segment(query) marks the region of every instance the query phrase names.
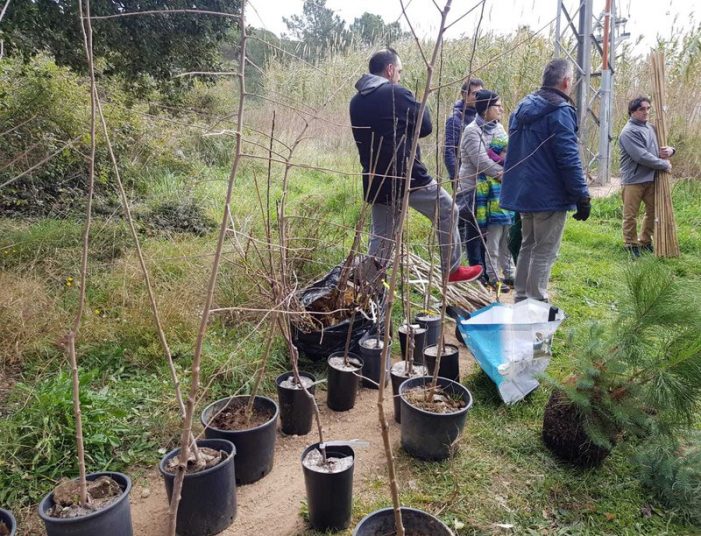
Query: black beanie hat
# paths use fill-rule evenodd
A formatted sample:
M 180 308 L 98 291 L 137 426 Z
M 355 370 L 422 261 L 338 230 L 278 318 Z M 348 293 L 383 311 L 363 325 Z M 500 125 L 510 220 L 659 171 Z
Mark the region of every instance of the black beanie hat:
M 500 99 L 499 95 L 492 91 L 483 89 L 478 91 L 475 97 L 475 108 L 477 113 L 482 117 L 483 117 L 489 107 L 493 105 Z

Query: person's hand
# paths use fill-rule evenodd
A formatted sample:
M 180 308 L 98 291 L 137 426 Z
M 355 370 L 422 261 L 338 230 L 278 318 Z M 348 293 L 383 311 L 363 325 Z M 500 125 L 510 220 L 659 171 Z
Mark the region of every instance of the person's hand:
M 673 147 L 669 146 L 665 146 L 660 148 L 660 150 L 659 157 L 665 159 L 669 158 L 675 153 L 675 149 Z
M 576 204 L 577 210 L 573 216 L 574 220 L 585 221 L 589 218 L 591 210 L 591 200 L 589 197 L 585 197 L 579 199 Z

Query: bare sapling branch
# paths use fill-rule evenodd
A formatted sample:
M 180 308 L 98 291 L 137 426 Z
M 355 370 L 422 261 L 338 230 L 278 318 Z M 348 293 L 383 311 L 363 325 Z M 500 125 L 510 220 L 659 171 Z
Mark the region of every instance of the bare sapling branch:
M 168 532 L 170 536 L 176 536 L 177 514 L 185 474 L 187 467 L 187 453 L 190 439 L 194 412 L 200 380 L 200 370 L 203 348 L 220 264 L 229 221 L 231 201 L 242 153 L 242 138 L 241 134 L 243 126 L 245 91 L 245 65 L 247 34 L 245 22 L 245 10 L 246 0 L 241 1 L 240 28 L 239 85 L 239 98 L 235 139 L 235 150 L 231 169 L 229 175 L 223 213 L 218 235 L 217 245 L 208 282 L 205 300 L 202 313 L 193 355 L 191 374 L 191 384 L 180 439 L 180 450 L 169 510 L 169 528 Z
M 118 162 L 114 152 L 99 96 L 96 91 L 95 100 L 102 127 L 103 132 L 115 175 L 115 178 L 123 209 L 136 250 L 140 268 L 142 272 L 151 310 L 155 324 L 159 341 L 167 361 L 181 418 L 185 418 L 185 407 L 181 392 L 180 383 L 171 352 L 160 317 L 159 310 L 149 271 L 147 267 L 136 228 L 131 211 L 128 198 L 121 179 Z M 200 454 L 193 437 L 191 437 L 191 449 L 196 459 L 200 461 Z
M 245 412 L 247 426 L 250 421 L 253 411 L 254 402 L 267 367 L 267 365 L 271 351 L 275 338 L 275 328 L 278 316 L 277 314 L 273 314 L 271 318 L 271 327 L 264 352 L 258 369 L 256 372 L 256 378 L 251 392 L 249 398 Z
M 435 392 L 437 385 L 441 361 L 444 350 L 444 333 L 446 310 L 448 303 L 446 299 L 441 300 L 439 330 L 436 351 L 436 358 L 430 387 L 426 392 L 426 399 L 431 400 Z M 479 30 L 483 20 L 485 5 L 484 0 L 481 3 L 481 10 L 473 40 L 471 54 L 469 62 L 469 71 L 471 71 L 478 40 Z M 447 296 L 448 290 L 448 273 L 443 273 L 441 284 L 441 293 L 443 297 Z M 448 238 L 448 257 L 452 255 L 454 226 L 451 226 Z M 478 227 L 479 239 L 482 241 L 483 247 L 487 257 L 486 262 L 492 262 L 484 238 Z M 455 184 L 453 184 L 452 193 L 452 209 L 455 210 L 457 189 Z M 480 5 L 478 2 L 470 11 Z M 477 222 L 473 221 L 474 225 L 477 226 Z M 438 89 L 440 92 L 440 83 Z
M 275 282 L 275 292 L 284 294 L 288 310 L 291 306 L 291 301 L 295 299 L 294 292 L 288 289 L 288 263 L 287 256 L 288 246 L 287 223 L 285 212 L 289 181 L 289 174 L 292 167 L 291 162 L 294 152 L 303 139 L 310 124 L 305 121 L 305 125 L 291 146 L 283 174 L 281 198 L 278 203 L 278 233 L 280 248 L 280 262 L 279 266 L 280 280 Z M 286 315 L 280 322 L 281 330 L 287 344 L 295 383 L 301 388 L 312 403 L 320 444 L 324 444 L 323 429 L 321 425 L 319 408 L 315 398 L 302 381 L 299 372 L 299 353 L 292 339 L 292 332 L 290 320 L 290 316 Z M 326 461 L 325 451 L 321 451 L 324 464 Z
M 389 428 L 384 410 L 384 390 L 387 372 L 385 365 L 389 350 L 389 326 L 401 260 L 401 248 L 397 247 L 401 239 L 408 213 L 412 166 L 407 165 L 405 176 L 406 185 L 399 214 L 398 223 L 394 231 L 394 257 L 385 307 L 387 312 L 385 316 L 384 342 L 380 362 L 380 378 L 377 403 L 378 412 L 388 469 L 397 536 L 404 536 L 405 532 L 401 514 L 401 507 L 391 445 L 389 435 Z M 441 14 L 441 22 L 436 42 L 430 62 L 426 62 L 427 77 L 425 87 L 417 115 L 417 122 L 420 122 L 426 109 L 426 104 L 429 96 L 434 67 L 442 41 L 446 18 L 453 0 L 448 0 Z M 417 125 L 412 134 L 410 155 L 407 161 L 411 163 L 416 158 L 420 131 Z M 412 28 L 412 32 L 418 43 L 418 39 Z M 404 5 L 402 1 L 402 6 L 405 16 Z
M 91 149 L 89 161 L 88 187 L 86 209 L 86 216 L 83 233 L 79 295 L 78 306 L 72 326 L 65 338 L 65 342 L 72 374 L 72 391 L 78 465 L 79 469 L 79 502 L 81 506 L 87 506 L 88 502 L 85 459 L 84 443 L 82 425 L 82 417 L 80 401 L 80 385 L 78 365 L 75 345 L 82 319 L 86 298 L 88 258 L 94 188 L 96 141 L 96 124 L 95 81 L 92 51 L 92 32 L 89 22 L 85 24 L 81 23 L 86 58 L 90 71 L 91 103 L 90 137 L 91 141 Z M 89 17 L 90 9 L 89 0 L 86 0 L 85 9 L 81 0 L 79 0 L 79 9 L 82 16 L 84 8 Z

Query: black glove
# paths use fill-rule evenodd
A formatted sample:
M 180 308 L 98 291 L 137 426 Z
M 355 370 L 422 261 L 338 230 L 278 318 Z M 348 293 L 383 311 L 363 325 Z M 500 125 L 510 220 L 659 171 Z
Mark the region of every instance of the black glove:
M 577 210 L 573 216 L 575 220 L 585 221 L 589 218 L 591 210 L 591 200 L 589 197 L 585 197 L 579 199 L 576 205 L 577 206 Z

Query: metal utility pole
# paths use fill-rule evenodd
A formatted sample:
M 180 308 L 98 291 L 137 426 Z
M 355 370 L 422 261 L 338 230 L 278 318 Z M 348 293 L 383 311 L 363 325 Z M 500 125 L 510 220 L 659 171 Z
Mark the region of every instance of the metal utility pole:
M 579 134 L 585 170 L 595 185 L 604 185 L 610 182 L 609 172 L 612 134 L 611 113 L 613 97 L 614 61 L 616 54 L 616 46 L 626 35 L 619 32 L 619 26 L 627 21 L 615 17 L 615 0 L 606 0 L 604 10 L 600 15 L 594 17 L 593 0 L 558 0 L 556 24 L 555 49 L 556 56 L 565 57 L 574 63 L 576 77 L 574 98 L 578 115 Z

